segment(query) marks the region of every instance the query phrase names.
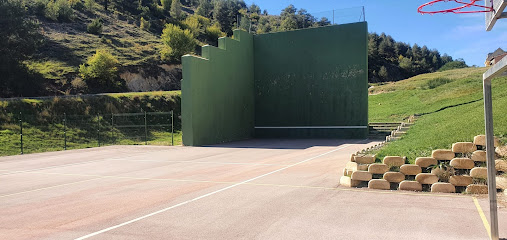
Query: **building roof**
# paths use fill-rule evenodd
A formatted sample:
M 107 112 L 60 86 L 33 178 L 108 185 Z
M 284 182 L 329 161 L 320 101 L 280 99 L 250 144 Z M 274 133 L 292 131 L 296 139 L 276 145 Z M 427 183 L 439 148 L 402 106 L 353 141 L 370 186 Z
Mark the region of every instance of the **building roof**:
M 493 59 L 498 56 L 506 54 L 507 53 L 500 48 L 499 48 L 492 53 L 488 53 L 487 61 L 491 61 Z

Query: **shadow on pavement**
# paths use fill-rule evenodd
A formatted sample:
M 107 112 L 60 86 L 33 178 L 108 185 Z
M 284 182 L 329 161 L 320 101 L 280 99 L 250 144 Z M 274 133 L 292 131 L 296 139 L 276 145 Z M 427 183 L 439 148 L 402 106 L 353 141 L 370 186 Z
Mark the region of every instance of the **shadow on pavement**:
M 307 149 L 307 148 L 320 146 L 321 147 L 335 147 L 340 146 L 346 144 L 365 144 L 376 141 L 369 139 L 251 139 L 247 140 L 239 141 L 213 145 L 206 145 L 202 147 L 236 148 L 253 148 L 276 149 Z

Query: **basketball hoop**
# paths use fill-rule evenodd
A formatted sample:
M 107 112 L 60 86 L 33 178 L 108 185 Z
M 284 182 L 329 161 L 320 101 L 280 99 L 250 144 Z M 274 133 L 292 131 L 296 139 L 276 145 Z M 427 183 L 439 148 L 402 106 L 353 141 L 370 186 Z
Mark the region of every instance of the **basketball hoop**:
M 478 0 L 436 0 L 432 1 L 422 5 L 418 8 L 418 12 L 422 14 L 448 13 L 462 14 L 469 13 L 478 13 L 491 12 L 495 10 L 491 7 L 477 4 L 475 3 L 480 0 Z M 432 11 L 424 11 L 423 8 L 440 2 L 451 2 L 449 1 L 453 1 L 459 4 L 463 5 L 458 7 L 442 10 Z M 466 9 L 471 7 L 483 8 L 482 9 L 484 10 L 468 10 Z M 471 2 L 466 2 L 466 1 L 470 1 Z

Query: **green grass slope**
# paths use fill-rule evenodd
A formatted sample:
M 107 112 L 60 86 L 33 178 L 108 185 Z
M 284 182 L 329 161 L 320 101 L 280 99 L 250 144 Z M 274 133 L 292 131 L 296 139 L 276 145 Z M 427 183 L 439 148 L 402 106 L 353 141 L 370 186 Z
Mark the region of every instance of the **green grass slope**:
M 389 143 L 376 154 L 380 160 L 387 155 L 396 155 L 407 156 L 410 162 L 414 161 L 416 157 L 430 156 L 433 149 L 444 148 L 449 149 L 454 142 L 463 141 L 472 141 L 475 135 L 484 134 L 484 119 L 482 93 L 482 75 L 488 68 L 467 68 L 420 75 L 415 77 L 394 83 L 376 86 L 370 89 L 369 106 L 370 122 L 395 121 L 402 121 L 411 115 L 421 114 L 416 123 L 399 141 Z M 507 76 L 493 80 L 493 99 L 495 135 L 505 142 L 507 141 Z
M 97 147 L 100 140 L 100 145 L 127 144 L 145 144 L 144 115 L 120 117 L 115 119 L 115 124 L 111 124 L 111 113 L 118 113 L 163 112 L 174 110 L 174 145 L 181 145 L 181 125 L 179 120 L 180 110 L 180 91 L 170 91 L 168 92 L 122 93 L 68 97 L 11 100 L 7 101 L 0 101 L 0 156 L 13 155 L 21 153 L 21 134 L 20 115 L 23 120 L 23 143 L 24 153 L 29 153 L 64 150 L 65 141 L 64 132 L 66 132 L 67 142 L 67 149 L 75 149 L 91 147 Z M 172 138 L 170 125 L 170 116 L 166 115 L 149 115 L 147 139 L 149 145 L 172 145 Z M 119 128 L 118 125 L 139 125 L 142 127 L 129 127 Z M 65 113 L 67 120 L 65 126 L 63 121 Z

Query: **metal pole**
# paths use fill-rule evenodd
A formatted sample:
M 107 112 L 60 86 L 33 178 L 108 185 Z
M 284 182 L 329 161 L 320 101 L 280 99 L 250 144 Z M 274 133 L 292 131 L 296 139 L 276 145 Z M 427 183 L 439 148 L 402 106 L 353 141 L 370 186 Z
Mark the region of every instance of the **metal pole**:
M 148 132 L 147 127 L 147 113 L 145 110 L 144 114 L 144 118 L 145 132 L 145 145 L 147 145 Z
M 97 115 L 97 133 L 98 147 L 102 146 L 100 144 L 100 119 L 98 113 Z
M 333 8 L 333 26 L 335 23 L 335 11 Z
M 170 145 L 174 146 L 174 110 L 171 110 L 171 142 L 172 144 Z
M 21 156 L 24 152 L 23 149 L 23 126 L 22 117 L 22 113 L 20 112 L 19 120 L 20 128 L 20 148 Z
M 64 127 L 64 150 L 67 150 L 67 141 L 66 128 L 67 130 L 66 123 L 66 113 L 64 113 L 64 121 L 63 119 Z
M 111 139 L 113 144 L 115 144 L 114 135 L 114 115 L 115 114 L 111 113 Z
M 363 5 L 362 9 L 363 15 L 363 21 L 365 21 L 365 8 Z
M 484 99 L 485 119 L 486 141 L 487 162 L 488 184 L 488 191 L 490 206 L 490 224 L 491 240 L 499 240 L 498 221 L 496 187 L 496 177 L 494 143 L 493 119 L 492 98 L 491 80 L 483 80 Z

